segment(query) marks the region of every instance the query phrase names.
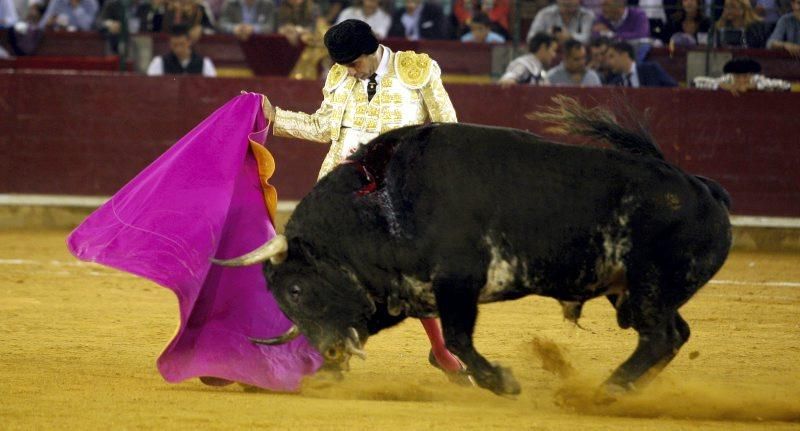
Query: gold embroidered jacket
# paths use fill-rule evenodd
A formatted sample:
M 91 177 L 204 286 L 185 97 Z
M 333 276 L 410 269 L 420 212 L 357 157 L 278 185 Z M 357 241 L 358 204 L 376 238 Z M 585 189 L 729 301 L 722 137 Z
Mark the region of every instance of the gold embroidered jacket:
M 332 144 L 320 170 L 320 178 L 335 167 L 347 155 L 343 153 L 344 134 L 356 132 L 369 137 L 404 126 L 432 122 L 457 122 L 455 111 L 441 80 L 441 71 L 437 63 L 427 55 L 408 51 L 392 52 L 384 46 L 384 55 L 389 54 L 389 68 L 380 80 L 380 86 L 372 100 L 368 101 L 366 92 L 357 78 L 348 75 L 345 67 L 337 64 L 333 66 L 328 75 L 323 90 L 323 101 L 319 109 L 313 114 L 294 112 L 277 108 L 273 131 L 276 136 L 291 137 Z

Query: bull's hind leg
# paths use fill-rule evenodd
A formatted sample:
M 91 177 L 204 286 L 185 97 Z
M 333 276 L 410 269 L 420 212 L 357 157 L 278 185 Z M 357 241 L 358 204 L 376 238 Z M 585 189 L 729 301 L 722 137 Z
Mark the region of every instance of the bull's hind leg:
M 640 300 L 634 294 L 623 306 L 630 314 L 631 324 L 638 333 L 639 338 L 637 346 L 633 353 L 622 365 L 618 367 L 606 382 L 610 390 L 615 387 L 627 390 L 644 385 L 666 366 L 676 355 L 679 349 L 688 339 L 690 335 L 689 327 L 676 310 L 663 308 L 655 304 L 659 302 L 656 298 Z
M 435 278 L 433 285 L 447 348 L 454 353 L 466 364 L 468 372 L 472 375 L 478 385 L 499 394 L 516 394 L 520 393 L 520 387 L 509 369 L 491 364 L 479 353 L 475 349 L 473 343 L 473 333 L 478 311 L 478 300 L 480 289 L 485 281 L 478 281 L 472 278 L 460 276 L 444 276 Z

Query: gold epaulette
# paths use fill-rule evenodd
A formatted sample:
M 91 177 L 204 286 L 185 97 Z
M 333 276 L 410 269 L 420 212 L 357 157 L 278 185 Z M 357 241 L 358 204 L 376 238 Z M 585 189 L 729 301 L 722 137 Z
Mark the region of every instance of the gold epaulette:
M 422 54 L 411 51 L 398 51 L 395 56 L 395 69 L 398 77 L 403 84 L 412 89 L 418 89 L 424 87 L 429 81 L 433 68 L 432 66 L 433 62 L 427 54 Z
M 324 88 L 329 92 L 334 90 L 342 84 L 346 79 L 348 75 L 346 67 L 339 64 L 334 64 L 330 70 L 327 76 Z

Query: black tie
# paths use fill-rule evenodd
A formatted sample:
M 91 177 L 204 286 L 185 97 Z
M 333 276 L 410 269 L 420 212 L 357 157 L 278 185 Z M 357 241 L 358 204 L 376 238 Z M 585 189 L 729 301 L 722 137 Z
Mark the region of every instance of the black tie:
M 367 85 L 367 89 L 368 101 L 371 101 L 374 96 L 376 93 L 377 86 L 377 82 L 376 80 L 377 74 L 373 74 L 369 77 L 369 81 Z

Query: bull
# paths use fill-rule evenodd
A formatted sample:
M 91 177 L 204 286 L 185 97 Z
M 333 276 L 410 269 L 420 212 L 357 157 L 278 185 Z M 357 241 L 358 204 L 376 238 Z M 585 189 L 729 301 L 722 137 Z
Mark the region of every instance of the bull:
M 364 356 L 363 345 L 368 337 L 409 317 L 440 317 L 447 347 L 462 360 L 477 384 L 498 394 L 519 394 L 520 388 L 510 369 L 489 362 L 472 344 L 479 304 L 539 295 L 558 299 L 565 307 L 565 316 L 577 321 L 584 301 L 605 296 L 616 310 L 618 326 L 638 332 L 638 343 L 632 354 L 607 379 L 604 387 L 622 392 L 642 384 L 670 362 L 690 336 L 689 326 L 677 311 L 722 267 L 731 246 L 728 193 L 711 179 L 690 175 L 668 161 L 644 129 L 620 126 L 606 110 L 584 108 L 573 101 L 561 99 L 558 108 L 542 115 L 575 133 L 611 144 L 611 148 L 558 144 L 519 130 L 462 124 L 437 124 L 406 127 L 380 135 L 323 178 L 297 206 L 283 234 L 247 255 L 217 262 L 226 265 L 247 265 L 262 261 L 272 294 L 295 327 L 281 337 L 255 341 L 268 344 L 285 342 L 302 332 L 324 356 L 327 366 L 344 367 L 352 355 Z

